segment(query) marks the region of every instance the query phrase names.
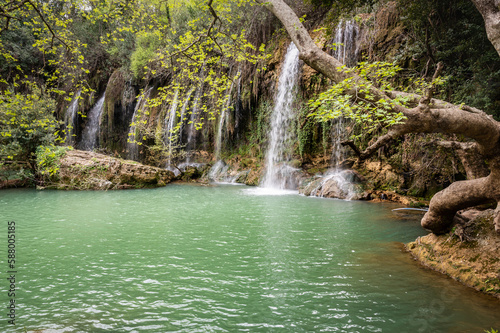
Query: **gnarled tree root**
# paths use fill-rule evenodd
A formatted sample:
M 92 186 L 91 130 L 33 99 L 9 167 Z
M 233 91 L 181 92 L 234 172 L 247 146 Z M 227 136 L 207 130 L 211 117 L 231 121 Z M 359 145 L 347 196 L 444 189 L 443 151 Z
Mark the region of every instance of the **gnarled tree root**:
M 442 191 L 437 193 L 432 199 L 430 203 L 429 210 L 424 216 L 421 222 L 422 227 L 431 231 L 436 234 L 446 233 L 453 226 L 457 211 L 470 207 L 479 205 L 491 201 L 496 201 L 500 193 L 500 188 L 497 181 L 491 176 L 476 179 L 463 181 L 457 181 Z M 500 230 L 500 212 L 497 208 L 497 215 L 495 219 L 497 233 Z

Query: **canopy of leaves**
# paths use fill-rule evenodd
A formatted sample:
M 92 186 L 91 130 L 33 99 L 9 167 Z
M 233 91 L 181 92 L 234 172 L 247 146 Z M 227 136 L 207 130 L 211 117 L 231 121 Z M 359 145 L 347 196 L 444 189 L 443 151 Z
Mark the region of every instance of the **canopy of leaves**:
M 442 92 L 441 98 L 457 104 L 464 103 L 481 109 L 500 118 L 498 106 L 500 99 L 500 60 L 485 31 L 483 18 L 470 0 L 447 0 L 443 1 L 421 0 L 399 0 L 403 21 L 409 29 L 410 43 L 403 52 L 413 59 L 419 69 L 424 73 L 428 67 L 433 65 L 440 61 L 444 63 L 444 73 L 449 78 Z M 429 71 L 426 75 L 433 75 Z
M 403 122 L 405 118 L 404 114 L 393 112 L 394 105 L 408 106 L 409 97 L 401 95 L 394 99 L 375 99 L 370 90 L 373 86 L 384 91 L 396 90 L 413 93 L 422 94 L 430 87 L 444 84 L 445 80 L 438 78 L 431 83 L 417 77 L 407 77 L 403 84 L 400 83 L 401 76 L 396 75 L 403 69 L 391 63 L 377 62 L 371 63 L 361 62 L 354 68 L 341 67 L 344 72 L 357 74 L 362 80 L 356 81 L 354 77 L 350 77 L 334 85 L 309 102 L 310 114 L 315 120 L 324 122 L 341 117 L 352 120 L 355 125 L 352 132 L 352 139 L 377 133 L 377 134 L 389 127 Z
M 0 96 L 0 167 L 5 168 L 18 170 L 29 169 L 34 169 L 34 164 L 35 152 L 38 146 L 43 145 L 50 145 L 56 142 L 59 123 L 54 117 L 52 113 L 55 106 L 54 100 L 49 97 L 39 89 L 36 85 L 31 85 L 31 92 L 26 94 L 14 93 L 12 89 L 4 91 Z

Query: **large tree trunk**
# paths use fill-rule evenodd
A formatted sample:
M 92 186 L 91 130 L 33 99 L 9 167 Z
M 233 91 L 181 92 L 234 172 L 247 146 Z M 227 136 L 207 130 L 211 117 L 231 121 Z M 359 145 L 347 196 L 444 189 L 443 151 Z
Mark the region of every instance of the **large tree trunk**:
M 409 109 L 395 104 L 393 112 L 402 112 L 407 118 L 404 123 L 394 126 L 384 135 L 359 155 L 360 159 L 365 159 L 396 137 L 409 133 L 441 133 L 460 134 L 476 141 L 475 147 L 479 153 L 487 161 L 490 168 L 490 174 L 486 177 L 455 183 L 437 194 L 431 200 L 429 210 L 422 220 L 422 226 L 436 233 L 442 233 L 449 229 L 458 210 L 490 201 L 500 202 L 500 124 L 484 112 L 471 107 L 454 105 L 432 99 L 432 90 L 428 90 L 425 96 L 414 96 L 418 102 L 418 106 Z M 307 31 L 291 8 L 282 0 L 255 0 L 267 7 L 282 23 L 293 41 L 299 50 L 301 59 L 307 64 L 335 82 L 345 79 L 347 75 L 340 70 L 341 63 L 320 49 L 314 42 Z M 400 93 L 394 92 L 389 93 L 373 88 L 371 92 L 375 98 L 389 99 Z M 490 40 L 500 42 L 500 29 L 494 27 L 500 19 L 492 19 L 490 14 L 490 27 L 497 30 L 491 34 Z M 498 5 L 494 8 L 484 5 L 488 12 L 498 16 Z M 500 2 L 500 0 L 473 0 L 476 4 Z M 350 74 L 356 82 L 361 81 L 360 77 Z M 500 231 L 500 212 L 496 222 Z
M 483 17 L 488 38 L 495 48 L 500 56 L 500 0 L 471 0 L 474 4 Z

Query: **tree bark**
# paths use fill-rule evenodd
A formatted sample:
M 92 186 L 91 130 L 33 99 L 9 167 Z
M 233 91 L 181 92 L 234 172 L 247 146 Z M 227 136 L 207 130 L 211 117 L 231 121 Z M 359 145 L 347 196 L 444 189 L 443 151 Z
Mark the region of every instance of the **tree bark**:
M 477 144 L 470 142 L 444 141 L 439 141 L 435 143 L 442 147 L 452 149 L 456 152 L 461 161 L 466 173 L 468 179 L 475 179 L 485 177 L 489 174 L 489 171 L 486 165 L 485 165 L 483 156 L 479 153 L 478 149 Z
M 415 95 L 415 107 L 407 108 L 397 105 L 393 106 L 393 112 L 403 113 L 406 117 L 404 123 L 391 127 L 388 133 L 378 138 L 376 142 L 359 154 L 359 159 L 366 159 L 392 139 L 407 133 L 446 133 L 463 135 L 476 141 L 477 150 L 488 162 L 491 172 L 487 177 L 453 183 L 449 187 L 435 195 L 430 202 L 429 210 L 422 220 L 422 226 L 436 233 L 441 233 L 446 231 L 452 226 L 456 211 L 493 200 L 500 202 L 500 124 L 481 110 L 466 106 L 458 106 L 433 99 L 431 89 L 424 97 Z M 348 75 L 340 70 L 341 63 L 336 59 L 320 49 L 314 42 L 307 31 L 291 8 L 282 0 L 255 0 L 267 8 L 281 21 L 300 53 L 299 57 L 307 64 L 335 82 L 351 77 L 358 83 L 362 80 L 355 75 Z M 473 0 L 476 5 L 481 4 L 483 11 L 488 13 L 487 27 L 493 28 L 497 31 L 492 33 L 490 39 L 499 42 L 497 50 L 500 50 L 500 16 L 496 19 L 499 0 Z M 376 98 L 390 99 L 401 93 L 395 92 L 389 93 L 372 88 L 370 92 Z M 497 229 L 500 233 L 500 212 L 496 216 Z M 497 6 L 492 8 L 494 1 Z
M 474 4 L 483 17 L 488 38 L 495 48 L 500 56 L 500 0 L 471 0 Z

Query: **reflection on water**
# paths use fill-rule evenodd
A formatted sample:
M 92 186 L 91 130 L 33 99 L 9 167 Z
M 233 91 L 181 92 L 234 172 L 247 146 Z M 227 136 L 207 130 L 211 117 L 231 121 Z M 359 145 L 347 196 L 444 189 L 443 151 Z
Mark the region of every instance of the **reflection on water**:
M 70 192 L 14 190 L 0 191 L 0 209 L 4 220 L 16 220 L 19 256 L 18 325 L 28 330 L 43 329 L 77 332 L 253 331 L 414 332 L 480 332 L 491 327 L 500 327 L 499 302 L 474 292 L 443 276 L 420 267 L 397 245 L 425 234 L 416 219 L 402 220 L 390 211 L 395 205 L 310 198 L 297 195 L 256 195 L 246 187 L 220 186 L 208 187 L 172 185 L 162 189 L 106 192 Z M 5 320 L 0 322 L 0 330 L 8 332 L 10 328 Z

